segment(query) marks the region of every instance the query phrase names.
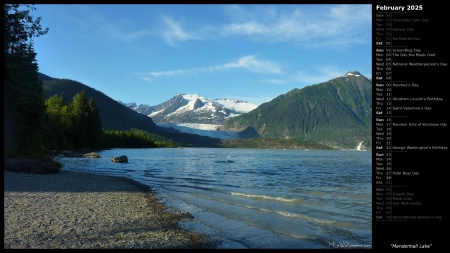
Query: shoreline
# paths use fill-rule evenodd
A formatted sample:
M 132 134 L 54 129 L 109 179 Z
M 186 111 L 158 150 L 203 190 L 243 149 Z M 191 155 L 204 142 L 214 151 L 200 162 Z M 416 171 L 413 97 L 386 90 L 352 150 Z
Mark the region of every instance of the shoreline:
M 4 171 L 4 249 L 11 249 L 124 249 L 212 249 L 217 248 L 218 242 L 213 240 L 208 235 L 186 230 L 179 225 L 180 221 L 194 219 L 189 213 L 170 211 L 158 196 L 147 186 L 127 178 L 63 171 L 56 174 L 32 174 Z

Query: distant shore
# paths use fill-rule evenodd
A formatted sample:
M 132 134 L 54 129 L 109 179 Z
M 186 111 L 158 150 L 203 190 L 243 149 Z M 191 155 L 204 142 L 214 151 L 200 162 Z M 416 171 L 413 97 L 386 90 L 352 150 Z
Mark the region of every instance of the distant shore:
M 193 219 L 189 213 L 179 213 L 168 210 L 163 202 L 147 187 L 129 179 L 63 171 L 57 174 L 39 175 L 4 171 L 4 249 L 165 249 L 212 249 L 217 246 L 212 239 L 205 235 L 184 229 L 177 224 L 184 219 Z

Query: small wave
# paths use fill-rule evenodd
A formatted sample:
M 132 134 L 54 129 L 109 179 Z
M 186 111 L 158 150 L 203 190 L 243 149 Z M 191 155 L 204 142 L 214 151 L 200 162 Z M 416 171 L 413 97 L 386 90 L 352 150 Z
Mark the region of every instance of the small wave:
M 235 192 L 230 192 L 231 195 L 236 196 L 240 196 L 249 198 L 264 199 L 279 201 L 284 202 L 293 202 L 297 200 L 295 199 L 288 199 L 281 197 L 276 197 L 264 195 L 259 195 L 247 194 Z
M 337 222 L 334 220 L 330 220 L 317 218 L 313 218 L 302 214 L 288 212 L 282 211 L 278 211 L 274 212 L 282 216 L 292 218 L 304 219 L 315 223 L 326 224 L 331 224 Z
M 215 180 L 205 179 L 201 178 L 185 177 L 181 177 L 179 179 L 181 180 L 185 180 L 191 182 L 215 182 Z
M 307 220 L 305 221 L 321 224 L 333 224 L 337 222 L 336 220 L 331 220 L 318 218 L 314 218 L 303 214 L 287 212 L 286 211 L 274 210 L 269 209 L 250 205 L 246 204 L 241 204 L 234 202 L 226 201 L 222 199 L 216 198 L 209 196 L 199 195 L 195 196 L 199 197 L 216 201 L 229 204 L 231 205 L 240 206 L 249 209 L 256 210 L 268 213 L 272 213 L 278 215 L 289 218 Z M 231 192 L 232 195 L 244 195 L 248 196 L 248 194 L 237 193 L 235 192 Z M 262 196 L 266 197 L 268 197 L 269 196 L 262 195 Z M 252 195 L 255 196 L 261 196 L 261 195 Z
M 230 160 L 218 160 L 220 161 L 215 161 L 215 163 L 234 163 L 234 161 Z
M 253 206 L 247 205 L 239 205 L 246 208 L 251 209 L 257 210 L 269 213 L 274 213 L 274 214 L 289 218 L 300 219 L 315 223 L 324 224 L 332 224 L 336 222 L 335 220 L 331 220 L 316 218 L 311 217 L 303 214 L 287 212 L 286 211 L 270 210 L 270 209 Z
M 293 234 L 285 234 L 294 238 L 305 240 L 315 240 L 318 238 L 314 236 L 299 235 Z

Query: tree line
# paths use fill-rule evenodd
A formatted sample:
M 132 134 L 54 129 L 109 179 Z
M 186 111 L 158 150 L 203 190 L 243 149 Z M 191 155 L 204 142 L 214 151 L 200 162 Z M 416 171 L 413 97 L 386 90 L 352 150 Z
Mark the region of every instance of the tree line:
M 99 110 L 93 98 L 87 99 L 85 91 L 81 91 L 75 95 L 69 103 L 65 103 L 64 95 L 54 95 L 47 99 L 45 103 L 48 115 L 47 130 L 48 135 L 44 141 L 46 145 L 49 149 L 60 150 L 67 149 L 98 148 L 147 148 L 170 147 L 175 147 L 179 144 L 143 130 L 136 129 L 132 129 L 124 131 L 114 130 L 103 130 Z

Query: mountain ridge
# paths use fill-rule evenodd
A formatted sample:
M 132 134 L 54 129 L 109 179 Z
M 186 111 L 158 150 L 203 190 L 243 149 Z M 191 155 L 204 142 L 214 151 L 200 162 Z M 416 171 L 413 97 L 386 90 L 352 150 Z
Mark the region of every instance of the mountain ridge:
M 223 126 L 222 130 L 241 131 L 248 127 L 253 127 L 262 137 L 288 139 L 297 139 L 305 141 L 312 141 L 339 149 L 355 149 L 360 144 L 366 149 L 371 149 L 372 103 L 372 81 L 356 71 L 349 71 L 343 76 L 334 78 L 328 81 L 298 89 L 294 89 L 277 97 L 270 101 L 262 104 L 251 112 L 229 119 Z
M 179 94 L 164 102 L 154 106 L 142 105 L 137 106 L 134 102 L 127 103 L 119 102 L 136 111 L 147 115 L 152 118 L 154 122 L 159 123 L 179 124 L 186 123 L 211 124 L 216 125 L 222 125 L 229 118 L 237 116 L 243 113 L 249 112 L 257 107 L 256 105 L 243 101 L 223 98 L 215 99 L 208 99 L 197 94 Z

